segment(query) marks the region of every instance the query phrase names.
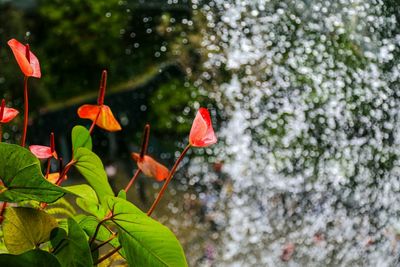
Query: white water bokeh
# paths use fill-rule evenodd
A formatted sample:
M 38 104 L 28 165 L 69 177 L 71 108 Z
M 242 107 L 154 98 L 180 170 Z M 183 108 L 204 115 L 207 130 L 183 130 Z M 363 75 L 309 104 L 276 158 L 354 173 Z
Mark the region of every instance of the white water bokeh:
M 229 193 L 222 192 L 214 209 L 221 214 L 216 254 L 209 266 L 398 266 L 400 262 L 399 252 L 400 210 L 400 146 L 399 123 L 400 28 L 394 14 L 387 6 L 387 1 L 369 0 L 324 1 L 320 0 L 285 1 L 213 0 L 201 8 L 207 19 L 208 30 L 203 39 L 203 47 L 209 52 L 201 84 L 211 84 L 216 92 L 213 96 L 230 119 L 219 133 L 219 138 L 225 142 L 218 147 L 219 158 L 224 161 L 223 170 L 231 182 Z

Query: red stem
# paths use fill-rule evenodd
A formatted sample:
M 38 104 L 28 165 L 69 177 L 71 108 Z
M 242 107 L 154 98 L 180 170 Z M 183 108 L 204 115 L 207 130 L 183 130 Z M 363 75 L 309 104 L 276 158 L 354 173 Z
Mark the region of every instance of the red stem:
M 0 121 L 2 121 L 4 115 L 5 105 L 5 99 L 2 99 L 1 103 L 0 112 Z
M 0 212 L 0 223 L 2 223 L 4 219 L 4 213 L 7 206 L 7 202 L 3 202 Z
M 23 133 L 21 141 L 21 146 L 24 147 L 25 147 L 27 131 L 28 123 L 28 110 L 29 106 L 28 101 L 28 76 L 25 76 L 24 79 L 24 118 Z
M 141 171 L 140 169 L 137 169 L 133 176 L 129 182 L 124 190 L 125 192 L 129 192 L 128 191 L 131 187 L 139 175 Z
M 192 145 L 188 144 L 183 151 L 175 163 L 166 180 L 163 186 L 157 196 L 151 207 L 147 213 L 148 216 L 151 216 L 152 213 L 156 207 L 164 193 L 169 183 L 172 179 L 174 174 L 176 171 L 179 164 L 183 159 L 188 150 L 189 150 L 191 146 Z
M 25 44 L 25 54 L 26 58 L 30 64 L 30 48 L 29 44 Z
M 54 153 L 55 149 L 55 145 L 54 134 L 55 133 L 51 132 L 50 137 L 50 143 L 51 153 Z
M 142 146 L 140 152 L 140 159 L 143 159 L 145 154 L 147 153 L 147 150 L 149 141 L 150 125 L 146 123 L 143 134 Z
M 51 164 L 50 165 L 51 161 L 51 158 L 48 158 L 47 161 L 46 175 L 45 173 L 46 180 L 48 177 L 50 172 L 50 168 Z
M 92 252 L 98 249 L 107 244 L 111 241 L 117 236 L 116 234 L 112 234 L 110 238 L 103 242 L 99 244 L 95 247 L 91 249 Z
M 111 251 L 109 252 L 98 260 L 95 264 L 96 266 L 105 260 L 110 257 L 114 254 L 118 252 L 122 247 L 121 245 L 115 248 Z
M 100 105 L 99 110 L 94 121 L 93 121 L 89 130 L 89 132 L 91 135 L 93 131 L 97 121 L 101 112 L 101 107 Z
M 100 83 L 99 91 L 98 100 L 97 102 L 100 106 L 104 104 L 105 93 L 106 89 L 107 81 L 107 71 L 105 70 L 103 70 Z

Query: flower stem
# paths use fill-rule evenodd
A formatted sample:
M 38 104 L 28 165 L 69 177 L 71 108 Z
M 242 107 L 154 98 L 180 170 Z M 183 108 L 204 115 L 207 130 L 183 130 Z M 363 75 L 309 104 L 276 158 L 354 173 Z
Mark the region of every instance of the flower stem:
M 142 146 L 140 152 L 140 158 L 143 159 L 145 154 L 147 153 L 147 150 L 149 142 L 150 125 L 146 123 L 144 130 L 143 135 Z
M 28 100 L 28 76 L 25 76 L 24 79 L 24 118 L 23 133 L 21 141 L 21 146 L 24 147 L 25 147 L 27 131 L 28 123 L 28 111 L 29 107 Z
M 2 141 L 3 131 L 2 127 L 2 123 L 0 123 L 0 144 Z
M 157 196 L 151 207 L 147 213 L 148 216 L 151 216 L 152 213 L 156 207 L 164 193 L 169 183 L 172 179 L 174 174 L 176 171 L 179 164 L 183 159 L 188 150 L 189 150 L 191 146 L 192 145 L 188 144 L 183 151 L 175 163 L 166 180 L 163 186 Z
M 115 248 L 99 259 L 98 260 L 95 264 L 96 266 L 105 260 L 110 257 L 117 252 L 123 247 L 121 245 Z
M 99 110 L 96 116 L 95 121 L 94 119 L 89 130 L 89 133 L 92 134 L 94 128 L 101 112 L 101 107 L 99 107 Z
M 7 206 L 7 202 L 3 202 L 0 212 L 0 223 L 2 223 L 4 219 L 4 213 Z
M 89 245 L 90 247 L 95 240 L 102 224 L 108 220 L 112 217 L 112 213 L 109 213 L 108 215 L 97 224 L 95 231 L 92 237 L 89 242 Z
M 51 162 L 51 158 L 48 158 L 47 163 L 46 173 L 45 176 L 47 180 L 48 177 L 50 172 Z
M 141 171 L 140 169 L 137 169 L 133 176 L 130 180 L 125 189 L 124 190 L 125 192 L 129 192 L 128 191 L 135 181 L 139 175 Z
M 117 233 L 113 234 L 112 234 L 110 238 L 103 242 L 99 244 L 95 247 L 91 249 L 92 252 L 98 249 L 107 244 L 114 239 L 117 235 Z
M 107 82 L 107 71 L 105 70 L 103 70 L 100 83 L 99 91 L 98 100 L 97 102 L 99 106 L 103 105 L 104 103 L 105 94 Z

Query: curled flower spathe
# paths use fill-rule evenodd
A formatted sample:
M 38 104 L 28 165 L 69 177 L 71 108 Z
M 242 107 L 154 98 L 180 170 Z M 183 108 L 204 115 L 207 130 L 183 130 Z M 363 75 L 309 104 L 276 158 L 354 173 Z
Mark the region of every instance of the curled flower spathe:
M 206 108 L 200 108 L 198 111 L 194 120 L 192 126 L 189 136 L 189 142 L 191 146 L 198 147 L 206 147 L 216 143 L 217 141 L 212 125 L 210 115 Z
M 120 131 L 122 129 L 120 125 L 114 116 L 109 106 L 105 105 L 104 102 L 107 80 L 107 70 L 103 70 L 99 90 L 98 100 L 96 105 L 85 104 L 79 107 L 77 112 L 79 117 L 83 119 L 90 119 L 93 123 L 90 132 L 92 132 L 94 124 L 101 128 L 110 132 Z
M 13 108 L 9 108 L 5 106 L 5 101 L 6 100 L 2 99 L 0 109 L 0 123 L 7 123 L 14 119 L 19 113 L 19 111 Z
M 30 51 L 29 45 L 24 45 L 15 39 L 11 39 L 7 43 L 11 49 L 18 64 L 21 70 L 25 76 L 30 77 L 41 78 L 41 71 L 39 61 L 35 55 Z
M 145 155 L 141 158 L 139 153 L 131 153 L 132 159 L 136 161 L 139 169 L 147 176 L 155 178 L 156 180 L 160 182 L 164 180 L 168 177 L 169 173 L 169 172 L 168 168 L 154 160 L 152 157 Z

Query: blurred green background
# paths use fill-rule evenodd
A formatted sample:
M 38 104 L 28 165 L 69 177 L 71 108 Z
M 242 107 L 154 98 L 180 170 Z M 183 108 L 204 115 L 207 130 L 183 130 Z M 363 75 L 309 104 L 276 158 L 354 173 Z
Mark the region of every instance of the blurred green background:
M 101 71 L 106 68 L 109 73 L 106 101 L 125 125 L 134 132 L 139 132 L 146 121 L 151 122 L 154 134 L 187 134 L 196 107 L 204 100 L 193 85 L 193 75 L 201 64 L 202 55 L 200 50 L 201 32 L 201 23 L 193 23 L 194 16 L 201 20 L 198 13 L 192 10 L 190 1 L 180 1 L 176 4 L 158 0 L 141 1 L 102 0 L 98 1 L 62 0 L 10 1 L 0 0 L 0 95 L 6 99 L 8 104 L 22 110 L 22 75 L 6 42 L 13 37 L 23 43 L 29 43 L 41 63 L 42 79 L 30 79 L 30 112 L 33 119 L 41 115 L 42 120 L 34 124 L 32 129 L 36 134 L 33 139 L 28 136 L 28 141 L 36 141 L 36 135 L 41 137 L 50 131 L 63 131 L 57 128 L 57 120 L 66 119 L 62 114 L 72 109 L 83 103 L 93 103 L 96 98 Z M 145 99 L 134 104 L 143 106 L 144 112 L 132 123 L 130 111 L 119 109 L 121 102 L 128 102 L 132 94 L 145 94 Z M 75 116 L 73 121 L 63 121 L 62 126 L 70 128 L 72 124 L 81 123 Z M 107 99 L 114 98 L 115 108 Z M 122 93 L 138 91 L 127 95 Z M 6 135 L 10 140 L 14 137 Z

